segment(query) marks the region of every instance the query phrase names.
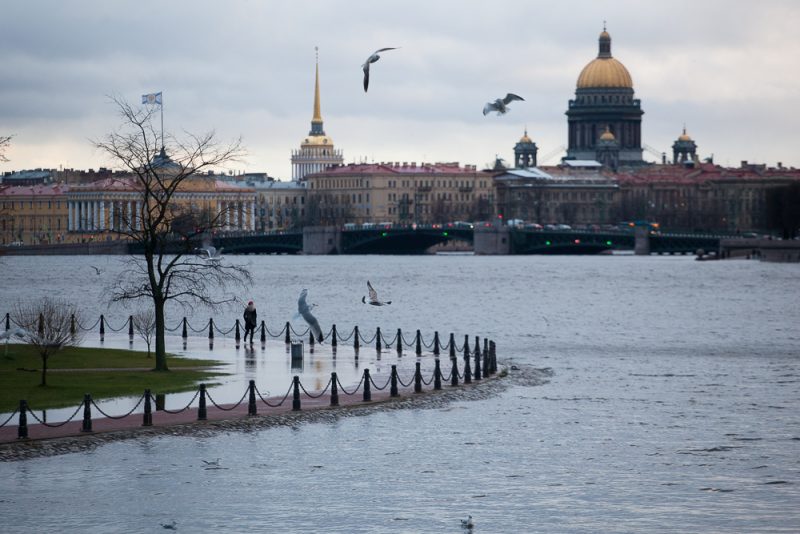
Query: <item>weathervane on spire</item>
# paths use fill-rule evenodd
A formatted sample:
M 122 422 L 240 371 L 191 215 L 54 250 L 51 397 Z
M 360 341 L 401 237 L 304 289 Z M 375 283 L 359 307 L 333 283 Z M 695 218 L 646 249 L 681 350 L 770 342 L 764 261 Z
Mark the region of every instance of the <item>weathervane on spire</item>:
M 603 23 L 603 31 L 606 31 L 606 21 L 604 18 Z

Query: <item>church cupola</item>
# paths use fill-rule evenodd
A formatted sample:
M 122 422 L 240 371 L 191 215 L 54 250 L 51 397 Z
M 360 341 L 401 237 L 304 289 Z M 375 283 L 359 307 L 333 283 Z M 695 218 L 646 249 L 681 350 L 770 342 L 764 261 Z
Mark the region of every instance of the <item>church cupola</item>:
M 676 164 L 696 161 L 697 157 L 697 146 L 695 142 L 686 132 L 686 129 L 684 125 L 683 132 L 673 144 L 673 163 Z
M 515 168 L 525 168 L 536 167 L 537 163 L 537 155 L 538 149 L 536 145 L 528 136 L 527 129 L 525 129 L 524 134 L 514 148 L 514 152 L 515 156 L 514 165 Z

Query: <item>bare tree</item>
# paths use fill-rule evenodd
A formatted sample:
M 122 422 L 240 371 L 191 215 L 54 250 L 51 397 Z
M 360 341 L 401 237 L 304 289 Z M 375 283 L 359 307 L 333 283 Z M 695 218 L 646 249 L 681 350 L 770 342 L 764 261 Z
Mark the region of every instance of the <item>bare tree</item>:
M 251 283 L 251 276 L 246 268 L 233 263 L 206 261 L 195 253 L 196 247 L 216 230 L 223 227 L 228 213 L 225 209 L 210 210 L 196 206 L 186 192 L 193 184 L 212 181 L 203 175 L 208 171 L 239 160 L 244 153 L 240 140 L 222 146 L 211 132 L 201 135 L 186 133 L 184 141 L 169 137 L 169 157 L 165 141 L 153 126 L 154 109 L 134 108 L 120 98 L 113 98 L 123 120 L 121 128 L 93 144 L 111 157 L 129 176 L 121 186 L 134 192 L 136 209 L 128 213 L 123 210 L 117 213 L 113 231 L 133 242 L 139 254 L 132 256 L 126 269 L 111 288 L 112 302 L 146 299 L 152 301 L 155 318 L 155 371 L 168 371 L 165 347 L 165 305 L 170 300 L 184 307 L 199 304 L 214 308 L 224 303 L 235 301 L 235 295 L 227 291 Z
M 9 161 L 5 154 L 6 149 L 10 146 L 10 143 L 12 136 L 0 136 L 0 162 L 7 162 Z
M 147 357 L 151 358 L 151 347 L 155 330 L 155 311 L 151 308 L 139 310 L 132 315 L 133 325 L 134 329 L 137 333 L 145 342 L 147 346 Z
M 13 311 L 13 321 L 23 329 L 23 340 L 34 347 L 39 354 L 42 360 L 41 386 L 46 386 L 46 378 L 48 358 L 66 346 L 77 346 L 80 342 L 81 336 L 79 332 L 72 333 L 71 328 L 73 317 L 78 323 L 80 319 L 77 308 L 68 302 L 60 299 L 45 297 L 37 301 L 18 301 L 15 305 Z

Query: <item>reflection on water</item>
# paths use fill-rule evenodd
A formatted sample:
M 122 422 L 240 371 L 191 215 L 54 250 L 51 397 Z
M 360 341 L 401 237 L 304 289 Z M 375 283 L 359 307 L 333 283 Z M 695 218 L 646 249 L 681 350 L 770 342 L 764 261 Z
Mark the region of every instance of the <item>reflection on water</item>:
M 429 409 L 389 411 L 319 423 L 205 437 L 157 437 L 105 445 L 91 452 L 0 465 L 0 507 L 5 531 L 162 531 L 160 524 L 175 521 L 178 530 L 237 532 L 460 532 L 460 519 L 472 514 L 478 532 L 751 532 L 800 531 L 800 491 L 799 308 L 796 303 L 800 266 L 748 262 L 695 262 L 688 258 L 588 257 L 227 257 L 251 265 L 258 283 L 250 295 L 273 330 L 292 318 L 299 289 L 310 288 L 325 332 L 334 322 L 342 332 L 357 324 L 365 332 L 396 330 L 485 335 L 498 341 L 498 357 L 521 368 L 547 369 L 549 383 L 534 387 L 519 379 L 499 397 Z M 87 258 L 6 258 L 6 302 L 36 290 L 78 294 L 76 273 L 90 264 Z M 266 381 L 294 373 L 285 347 L 245 354 L 228 338 L 216 338 L 213 352 L 202 337 L 190 338 L 185 354 L 227 358 L 240 386 L 248 376 Z M 358 362 L 341 347 L 336 359 L 306 354 L 302 371 L 315 386 L 323 385 L 331 368 L 357 377 L 361 368 L 386 368 L 398 358 L 391 350 L 378 357 L 362 347 Z M 90 310 L 120 324 L 129 312 L 105 307 L 101 289 L 89 287 L 82 301 L 99 303 Z M 382 308 L 361 305 L 360 297 L 368 277 L 393 304 Z M 214 314 L 220 325 L 230 324 L 242 313 L 234 308 Z M 200 309 L 191 320 L 198 327 L 209 320 Z M 218 458 L 221 469 L 206 469 L 205 462 Z M 172 316 L 177 324 L 184 312 L 177 309 Z M 113 276 L 113 257 L 105 268 Z M 407 353 L 402 363 L 416 361 Z

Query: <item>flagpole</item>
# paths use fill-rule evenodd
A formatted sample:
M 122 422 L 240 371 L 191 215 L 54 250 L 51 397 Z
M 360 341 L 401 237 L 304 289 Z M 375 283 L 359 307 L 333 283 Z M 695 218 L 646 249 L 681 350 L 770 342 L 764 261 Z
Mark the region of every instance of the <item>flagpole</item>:
M 161 106 L 160 104 L 161 112 L 161 124 L 162 144 L 162 151 L 165 147 L 164 132 L 163 111 L 163 93 L 162 91 L 161 98 Z

